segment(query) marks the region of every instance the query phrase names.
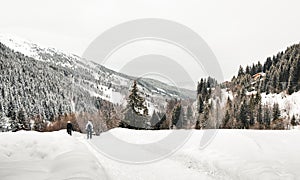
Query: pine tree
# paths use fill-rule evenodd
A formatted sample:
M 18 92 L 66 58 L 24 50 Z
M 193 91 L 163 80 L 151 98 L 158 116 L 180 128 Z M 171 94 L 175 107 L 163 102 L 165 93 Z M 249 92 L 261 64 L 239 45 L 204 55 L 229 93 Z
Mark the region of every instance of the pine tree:
M 295 115 L 293 115 L 291 120 L 291 124 L 292 126 L 296 126 L 297 125 Z
M 172 124 L 171 128 L 174 128 L 174 126 L 178 128 L 181 128 L 182 124 L 183 123 L 178 120 L 180 120 L 180 116 L 182 112 L 182 110 L 181 112 L 182 108 L 180 104 L 177 104 L 173 110 L 172 115 Z
M 222 128 L 223 126 L 223 128 L 227 128 L 227 123 L 229 122 L 230 118 L 229 110 L 226 110 L 225 117 L 224 115 L 223 122 Z
M 242 128 L 248 128 L 248 116 L 247 107 L 247 103 L 245 99 L 242 104 L 240 109 L 240 113 L 239 118 L 243 126 Z
M 266 105 L 265 104 L 264 111 L 264 116 L 263 120 L 264 118 L 264 123 L 267 129 L 268 128 L 270 127 L 271 116 L 270 118 L 270 110 L 268 106 Z
M 197 92 L 198 95 L 201 94 L 203 87 L 203 82 L 204 84 L 203 79 L 202 77 L 199 84 L 199 82 L 198 81 Z
M 279 104 L 277 103 L 276 102 L 273 106 L 273 120 L 275 120 L 279 119 L 280 115 L 280 113 Z
M 145 99 L 139 95 L 139 92 L 137 87 L 137 83 L 138 82 L 134 81 L 131 91 L 130 95 L 129 96 L 128 105 L 133 111 L 135 113 L 139 115 L 148 115 L 148 108 L 144 105 Z
M 255 105 L 261 104 L 261 95 L 260 91 L 258 91 L 255 97 L 255 101 L 254 99 L 255 103 L 254 101 Z
M 192 119 L 193 115 L 193 111 L 191 105 L 188 105 L 187 110 L 187 117 L 190 121 Z
M 19 124 L 22 126 L 20 128 L 24 130 L 28 130 L 32 129 L 30 127 L 30 123 L 28 119 L 25 111 L 23 110 L 25 109 L 21 109 L 18 113 L 18 117 L 17 119 L 19 120 Z
M 254 112 L 256 103 L 256 99 L 253 94 L 252 94 L 250 98 L 250 102 L 248 106 L 249 120 L 250 127 L 251 126 L 253 126 L 255 122 L 255 117 Z
M 250 74 L 250 67 L 248 66 L 246 66 L 245 74 L 246 72 L 246 74 Z
M 199 118 L 196 122 L 195 129 L 201 129 L 201 123 L 200 125 L 201 120 L 201 116 L 199 116 Z
M 193 122 L 192 123 L 193 119 L 193 111 L 191 105 L 188 105 L 187 108 L 186 116 L 187 120 L 187 128 L 191 128 L 190 127 Z
M 201 129 L 207 128 L 210 114 L 210 107 L 207 103 L 204 108 L 203 117 L 200 122 L 200 125 Z
M 232 101 L 229 97 L 228 95 L 226 106 L 229 110 L 230 109 L 232 108 Z
M 240 76 L 244 75 L 244 71 L 242 66 L 239 67 L 238 76 Z
M 159 117 L 157 112 L 154 110 L 150 119 L 151 126 L 155 126 L 160 120 L 160 117 Z
M 262 124 L 263 119 L 262 114 L 262 105 L 260 104 L 258 105 L 257 116 L 257 122 L 260 124 Z
M 253 109 L 249 109 L 249 122 L 250 126 L 253 126 L 255 123 L 255 121 Z
M 291 93 L 295 92 L 295 87 L 297 83 L 297 61 L 294 61 L 292 64 L 290 71 L 288 82 L 288 94 L 293 94 Z
M 128 100 L 128 102 L 124 117 L 124 119 L 123 123 L 125 123 L 133 128 L 138 129 L 142 129 L 146 128 L 147 120 L 146 116 L 148 115 L 148 110 L 146 106 L 144 104 L 145 101 L 143 97 L 139 95 L 139 92 L 137 87 L 137 83 L 138 82 L 134 81 Z
M 262 72 L 263 68 L 261 62 L 260 64 L 260 60 L 259 62 L 258 60 L 257 69 L 256 73 L 261 72 Z
M 198 113 L 201 113 L 199 114 L 203 113 L 204 107 L 204 103 L 201 95 L 198 95 Z

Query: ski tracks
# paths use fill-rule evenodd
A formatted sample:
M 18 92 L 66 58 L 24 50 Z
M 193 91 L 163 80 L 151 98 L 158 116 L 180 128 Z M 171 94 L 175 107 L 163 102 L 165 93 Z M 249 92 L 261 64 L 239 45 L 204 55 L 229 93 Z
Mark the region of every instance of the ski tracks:
M 107 179 L 107 180 L 111 179 L 106 170 L 102 164 L 100 160 L 101 158 L 99 152 L 97 152 L 97 150 L 93 146 L 91 142 L 88 142 L 90 141 L 86 139 L 82 136 L 80 137 L 76 137 L 77 140 L 87 147 L 90 152 L 95 156 L 97 165 L 98 166 L 101 171 L 102 169 L 102 173 L 98 179 Z

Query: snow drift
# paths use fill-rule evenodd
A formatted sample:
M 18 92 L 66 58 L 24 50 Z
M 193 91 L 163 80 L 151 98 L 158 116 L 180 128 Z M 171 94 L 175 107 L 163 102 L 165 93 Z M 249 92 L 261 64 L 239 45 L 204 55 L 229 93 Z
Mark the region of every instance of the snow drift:
M 300 130 L 283 131 L 249 130 L 217 130 L 216 134 L 209 145 L 203 149 L 199 148 L 200 141 L 205 132 L 215 130 L 190 130 L 191 135 L 187 142 L 176 152 L 162 160 L 150 163 L 138 164 L 123 163 L 112 159 L 104 155 L 97 147 L 94 143 L 100 139 L 105 137 L 109 133 L 123 141 L 129 143 L 143 144 L 153 142 L 164 138 L 170 134 L 171 130 L 159 131 L 140 131 L 117 128 L 104 133 L 90 141 L 87 141 L 84 134 L 74 133 L 74 136 L 68 136 L 65 131 L 52 132 L 48 133 L 28 132 L 22 131 L 15 133 L 0 133 L 0 174 L 1 180 L 22 179 L 96 179 L 162 179 L 271 179 L 296 179 L 300 177 L 300 156 L 297 155 L 300 151 L 300 145 L 298 141 L 300 138 Z M 119 147 L 114 147 L 122 153 L 123 149 Z
M 64 131 L 45 133 L 22 131 L 14 133 L 12 132 L 0 133 L 0 180 L 24 180 L 28 179 L 45 180 L 74 179 L 99 179 L 98 176 L 105 180 L 106 176 L 98 162 L 85 146 L 73 137 L 71 137 Z M 80 135 L 75 133 L 75 135 L 80 136 Z

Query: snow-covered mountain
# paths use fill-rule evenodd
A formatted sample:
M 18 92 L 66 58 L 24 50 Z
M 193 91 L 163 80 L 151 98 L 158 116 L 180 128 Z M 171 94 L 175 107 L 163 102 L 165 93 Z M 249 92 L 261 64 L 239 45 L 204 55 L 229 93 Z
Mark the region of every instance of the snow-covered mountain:
M 125 105 L 129 90 L 135 77 L 130 76 L 116 72 L 92 61 L 89 61 L 73 54 L 68 54 L 53 48 L 44 47 L 16 37 L 5 35 L 0 35 L 0 42 L 5 45 L 1 50 L 4 56 L 1 60 L 4 60 L 2 64 L 9 63 L 10 71 L 14 71 L 21 76 L 24 76 L 21 71 L 27 66 L 25 71 L 32 69 L 27 80 L 32 72 L 33 80 L 17 87 L 12 88 L 9 84 L 1 86 L 1 90 L 15 89 L 17 93 L 19 88 L 24 89 L 32 83 L 31 90 L 36 89 L 39 91 L 45 91 L 50 88 L 51 94 L 45 92 L 43 97 L 49 107 L 51 103 L 47 101 L 47 98 L 54 100 L 56 105 L 62 104 L 64 110 L 69 112 L 92 109 L 91 108 L 95 102 L 91 99 L 99 98 L 117 104 Z M 146 104 L 149 110 L 150 115 L 154 109 L 160 110 L 163 109 L 167 99 L 173 98 L 184 99 L 195 99 L 196 93 L 193 91 L 179 88 L 179 90 L 169 85 L 156 80 L 143 78 L 138 80 L 138 87 L 143 95 L 146 99 Z M 59 101 L 55 100 L 60 92 L 64 100 Z M 45 102 L 41 101 L 39 102 L 40 106 Z M 20 101 L 17 107 L 22 106 Z M 9 90 L 7 93 L 13 95 Z M 33 108 L 28 107 L 32 112 Z M 1 105 L 6 105 L 3 101 Z M 41 110 L 39 106 L 35 108 Z M 49 78 L 53 80 L 48 82 Z M 6 54 L 10 54 L 6 58 Z M 51 87 L 43 87 L 45 86 L 53 86 Z M 22 54 L 26 55 L 23 58 Z M 8 50 L 7 47 L 13 51 Z M 38 99 L 41 98 L 39 94 Z M 53 111 L 59 111 L 58 109 Z

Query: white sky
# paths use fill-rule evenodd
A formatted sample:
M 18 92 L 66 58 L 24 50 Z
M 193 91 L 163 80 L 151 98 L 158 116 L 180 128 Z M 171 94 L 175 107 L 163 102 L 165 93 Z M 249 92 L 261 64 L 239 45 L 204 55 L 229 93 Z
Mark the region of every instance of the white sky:
M 0 33 L 7 33 L 21 37 L 32 41 L 36 43 L 56 48 L 79 55 L 81 55 L 91 42 L 104 31 L 120 23 L 141 18 L 161 18 L 175 21 L 187 26 L 199 34 L 209 45 L 217 57 L 223 71 L 224 77 L 227 80 L 237 73 L 239 65 L 251 64 L 259 60 L 264 61 L 267 57 L 272 55 L 292 44 L 300 42 L 300 1 L 296 0 L 249 0 L 247 1 L 237 0 L 163 0 L 55 0 L 0 0 L 0 15 L 1 19 L 0 24 Z

